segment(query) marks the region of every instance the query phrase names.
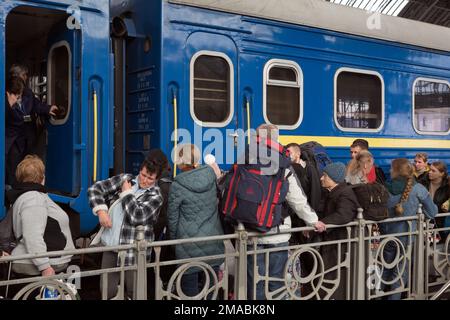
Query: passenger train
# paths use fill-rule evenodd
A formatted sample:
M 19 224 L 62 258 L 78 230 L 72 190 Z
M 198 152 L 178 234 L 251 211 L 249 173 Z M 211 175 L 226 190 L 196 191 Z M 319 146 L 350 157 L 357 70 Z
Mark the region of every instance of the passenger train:
M 48 123 L 46 162 L 46 181 L 52 196 L 70 215 L 76 236 L 89 234 L 99 222 L 88 206 L 87 188 L 96 181 L 121 172 L 136 173 L 142 160 L 151 148 L 161 148 L 169 155 L 176 144 L 186 142 L 188 133 L 204 153 L 213 153 L 224 168 L 233 160 L 239 142 L 246 138 L 249 129 L 266 122 L 279 126 L 281 143 L 317 141 L 324 145 L 332 159 L 346 162 L 350 159 L 349 146 L 355 138 L 367 138 L 378 165 L 388 172 L 391 160 L 398 157 L 414 158 L 417 151 L 427 151 L 431 160 L 441 159 L 450 164 L 450 29 L 442 27 L 345 7 L 318 0 L 243 0 L 239 1 L 223 0 L 9 0 L 0 2 L 0 76 L 3 82 L 11 64 L 24 61 L 30 69 L 31 84 L 35 94 L 49 103 L 64 106 L 65 112 Z M 5 213 L 3 200 L 0 196 L 0 219 Z M 0 171 L 0 180 L 4 181 L 4 159 Z M 4 148 L 4 133 L 0 137 L 0 148 Z M 0 85 L 0 94 L 4 95 L 4 85 Z M 4 184 L 0 184 L 0 192 L 4 192 Z

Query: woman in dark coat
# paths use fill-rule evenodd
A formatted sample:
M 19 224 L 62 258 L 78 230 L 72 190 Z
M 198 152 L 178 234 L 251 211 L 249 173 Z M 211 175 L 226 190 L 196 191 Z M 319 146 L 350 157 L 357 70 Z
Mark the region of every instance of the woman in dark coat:
M 425 185 L 438 209 L 438 212 L 447 212 L 448 208 L 444 205 L 450 197 L 450 180 L 448 176 L 448 171 L 447 166 L 443 161 L 432 162 L 428 175 L 428 179 L 425 184 Z M 435 218 L 437 228 L 442 228 L 448 226 L 449 220 L 442 217 Z M 440 231 L 440 238 L 445 240 L 448 234 L 448 231 Z
M 328 165 L 324 168 L 321 183 L 324 188 L 328 190 L 323 203 L 322 217 L 321 221 L 326 224 L 341 225 L 346 224 L 354 220 L 357 214 L 358 202 L 352 188 L 345 183 L 346 168 L 343 163 L 337 162 Z M 338 254 L 338 244 L 332 245 L 321 246 L 320 251 L 324 262 L 325 276 L 325 280 L 336 280 L 338 276 L 336 271 L 328 272 L 326 271 L 345 261 L 345 254 L 348 248 L 347 244 L 342 245 L 340 257 Z M 346 228 L 329 229 L 322 234 L 322 241 L 332 241 L 346 239 L 351 237 Z M 346 299 L 346 295 L 347 269 L 341 268 L 340 279 L 339 283 L 335 291 L 330 298 L 342 300 Z M 326 297 L 329 293 L 323 294 L 319 291 L 322 297 Z

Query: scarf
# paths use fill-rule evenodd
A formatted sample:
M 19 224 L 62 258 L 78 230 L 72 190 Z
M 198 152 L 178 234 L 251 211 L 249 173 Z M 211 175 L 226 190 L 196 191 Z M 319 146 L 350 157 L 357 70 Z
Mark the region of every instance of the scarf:
M 373 165 L 368 175 L 367 176 L 367 181 L 368 183 L 372 183 L 376 181 L 376 175 L 375 166 Z

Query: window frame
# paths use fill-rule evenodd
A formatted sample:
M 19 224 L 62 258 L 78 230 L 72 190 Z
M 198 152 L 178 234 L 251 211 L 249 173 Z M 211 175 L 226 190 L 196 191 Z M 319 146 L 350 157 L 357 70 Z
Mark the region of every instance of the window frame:
M 62 119 L 55 119 L 50 116 L 50 123 L 53 125 L 64 125 L 67 121 L 71 112 L 72 104 L 72 54 L 71 49 L 69 44 L 66 40 L 62 40 L 53 44 L 48 53 L 47 60 L 47 104 L 53 105 L 52 97 L 52 67 L 53 63 L 50 60 L 52 56 L 54 50 L 61 47 L 66 47 L 68 54 L 68 84 L 69 88 L 68 93 L 68 103 L 66 116 Z
M 416 110 L 415 101 L 415 88 L 418 81 L 426 81 L 431 82 L 442 83 L 446 84 L 449 88 L 450 90 L 450 81 L 442 79 L 437 79 L 422 77 L 418 77 L 414 80 L 412 88 L 412 124 L 415 132 L 420 135 L 428 135 L 441 136 L 445 136 L 450 134 L 450 126 L 448 132 L 432 132 L 422 131 L 417 128 L 415 122 L 415 108 Z
M 195 123 L 202 127 L 207 127 L 222 128 L 228 126 L 232 120 L 234 116 L 234 65 L 231 59 L 225 53 L 216 51 L 202 50 L 195 53 L 192 57 L 190 63 L 190 76 L 189 74 L 190 82 L 190 112 L 191 116 Z M 220 122 L 204 122 L 198 119 L 195 114 L 194 109 L 194 69 L 196 60 L 203 55 L 223 58 L 228 64 L 230 71 L 229 93 L 229 97 L 230 105 L 229 104 L 230 111 L 228 117 L 224 121 Z
M 333 94 L 334 102 L 333 100 L 334 108 L 334 114 L 333 116 L 335 124 L 340 131 L 347 132 L 370 133 L 377 133 L 381 131 L 384 127 L 385 123 L 385 84 L 383 76 L 379 72 L 372 70 L 363 69 L 347 67 L 341 67 L 335 72 L 334 81 L 334 96 Z M 338 107 L 337 102 L 337 82 L 339 74 L 343 72 L 347 72 L 372 75 L 376 76 L 380 79 L 381 83 L 381 113 L 382 117 L 381 122 L 379 127 L 375 129 L 369 129 L 347 128 L 343 127 L 339 124 L 337 116 L 337 111 Z
M 264 67 L 263 84 L 263 116 L 265 123 L 275 125 L 280 129 L 289 130 L 294 130 L 298 128 L 301 124 L 303 120 L 304 112 L 304 104 L 303 95 L 304 81 L 303 72 L 300 66 L 297 62 L 291 60 L 279 59 L 271 59 L 267 61 Z M 297 121 L 292 125 L 280 125 L 271 123 L 268 118 L 267 113 L 267 85 L 273 85 L 283 87 L 298 88 L 299 92 L 299 117 Z M 296 85 L 291 85 L 294 83 L 289 81 L 275 80 L 270 80 L 269 75 L 270 71 L 273 67 L 277 67 L 294 69 L 296 73 L 297 78 Z

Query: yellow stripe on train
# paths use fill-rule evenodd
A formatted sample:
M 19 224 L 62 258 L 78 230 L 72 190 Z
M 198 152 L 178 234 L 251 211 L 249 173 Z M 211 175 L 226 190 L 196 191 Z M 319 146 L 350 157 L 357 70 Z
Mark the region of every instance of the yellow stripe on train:
M 432 148 L 435 149 L 450 149 L 450 140 L 446 139 L 444 140 L 422 139 L 410 139 L 388 138 L 375 138 L 361 137 L 369 142 L 369 147 L 388 148 L 403 148 L 426 149 Z M 316 141 L 326 147 L 349 147 L 357 137 L 342 137 L 320 136 L 295 136 L 281 135 L 279 139 L 280 143 L 284 145 L 294 142 L 300 144 L 309 141 Z

